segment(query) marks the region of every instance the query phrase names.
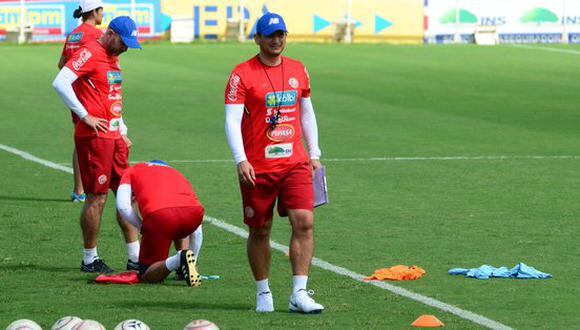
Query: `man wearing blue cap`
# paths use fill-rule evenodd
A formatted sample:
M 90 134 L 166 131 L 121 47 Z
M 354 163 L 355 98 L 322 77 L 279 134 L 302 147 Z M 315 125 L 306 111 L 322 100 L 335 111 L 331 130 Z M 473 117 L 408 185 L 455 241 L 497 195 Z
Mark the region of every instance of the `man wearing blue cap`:
M 82 181 L 87 197 L 80 219 L 84 242 L 84 254 L 80 271 L 95 273 L 108 273 L 113 272 L 97 254 L 97 238 L 103 211 L 109 189 L 116 191 L 121 177 L 128 166 L 128 148 L 120 133 L 120 124 L 122 113 L 122 77 L 118 57 L 129 48 L 141 48 L 137 39 L 137 28 L 135 22 L 129 17 L 124 16 L 113 19 L 102 37 L 81 47 L 66 63 L 53 82 L 53 86 L 65 104 L 80 120 L 75 127 L 75 144 L 77 151 Z M 138 269 L 139 244 L 137 230 L 117 215 L 118 223 L 123 229 L 129 257 L 126 269 Z M 84 83 L 78 85 L 75 93 L 72 84 L 80 78 Z
M 325 308 L 310 297 L 307 288 L 308 275 L 314 247 L 313 228 L 313 198 L 312 171 L 322 166 L 319 160 L 321 153 L 318 143 L 318 129 L 310 95 L 310 84 L 307 71 L 301 62 L 281 56 L 286 44 L 287 31 L 283 18 L 275 13 L 267 13 L 259 19 L 254 40 L 260 49 L 259 54 L 234 68 L 225 90 L 226 136 L 237 166 L 243 203 L 244 221 L 249 228 L 247 250 L 250 264 L 257 286 L 257 312 L 274 312 L 273 298 L 268 282 L 271 254 L 269 241 L 274 208 L 276 201 L 279 215 L 289 217 L 292 230 L 289 252 L 293 275 L 293 291 L 289 303 L 289 311 L 303 313 L 321 313 Z M 308 149 L 307 153 L 302 143 L 303 134 Z

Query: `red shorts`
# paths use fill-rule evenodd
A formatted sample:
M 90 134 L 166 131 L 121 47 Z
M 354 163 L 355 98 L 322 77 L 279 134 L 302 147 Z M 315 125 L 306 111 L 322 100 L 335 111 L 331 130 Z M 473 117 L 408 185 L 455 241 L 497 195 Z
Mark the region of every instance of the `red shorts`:
M 161 261 L 167 258 L 173 240 L 183 238 L 194 232 L 202 222 L 205 210 L 200 204 L 199 206 L 183 207 L 171 207 L 158 210 L 145 216 L 142 223 L 141 234 L 142 236 L 140 249 L 139 264 L 144 267 L 150 266 L 156 262 Z
M 118 187 L 122 175 L 129 166 L 128 158 L 129 156 L 129 150 L 126 144 L 122 138 L 116 139 L 90 138 L 75 138 L 75 143 L 84 191 L 89 194 L 107 194 L 109 189 L 116 191 Z
M 287 210 L 292 209 L 303 209 L 313 211 L 314 197 L 312 178 L 312 171 L 309 164 L 305 163 L 299 163 L 292 167 L 284 171 L 272 173 L 266 173 L 256 174 L 256 187 L 250 187 L 240 184 L 243 205 L 244 223 L 250 227 L 258 228 L 262 226 L 273 217 L 273 209 L 277 198 L 277 207 L 279 215 L 283 217 L 287 216 Z

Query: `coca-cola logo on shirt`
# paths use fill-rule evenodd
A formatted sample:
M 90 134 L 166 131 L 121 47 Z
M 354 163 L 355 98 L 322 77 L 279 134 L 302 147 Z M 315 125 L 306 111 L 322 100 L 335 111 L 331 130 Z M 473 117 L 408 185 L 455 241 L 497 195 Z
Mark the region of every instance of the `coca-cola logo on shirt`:
M 87 49 L 83 49 L 80 53 L 78 59 L 73 61 L 72 64 L 73 68 L 78 71 L 92 56 L 92 53 Z
M 237 93 L 239 85 L 240 79 L 240 77 L 236 74 L 232 74 L 231 79 L 230 77 L 229 85 L 230 89 L 227 96 L 229 101 L 234 102 L 237 100 Z
M 269 139 L 276 142 L 289 141 L 294 137 L 295 131 L 295 130 L 293 126 L 289 124 L 280 124 L 282 125 L 278 125 L 272 130 L 268 130 L 268 131 L 267 135 Z

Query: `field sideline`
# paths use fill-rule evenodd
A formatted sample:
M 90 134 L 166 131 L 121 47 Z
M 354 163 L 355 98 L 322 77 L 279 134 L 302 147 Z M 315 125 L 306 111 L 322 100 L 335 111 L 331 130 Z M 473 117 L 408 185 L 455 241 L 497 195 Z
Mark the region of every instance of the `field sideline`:
M 366 276 L 377 268 L 412 263 L 427 269 L 427 276 L 415 282 L 392 284 L 515 328 L 579 328 L 577 272 L 580 255 L 577 240 L 579 210 L 575 207 L 580 193 L 574 189 L 580 181 L 577 122 L 579 101 L 576 63 L 580 48 L 539 46 L 481 48 L 470 46 L 435 47 L 289 44 L 288 55 L 302 60 L 310 71 L 323 151 L 329 173 L 331 204 L 317 211 L 317 258 Z M 172 280 L 158 286 L 115 287 L 86 284 L 90 278 L 78 272 L 81 247 L 78 220 L 79 206 L 67 202 L 71 176 L 0 151 L 0 188 L 0 293 L 0 328 L 18 318 L 30 317 L 47 327 L 64 314 L 97 319 L 110 328 L 123 319 L 138 318 L 158 329 L 178 329 L 194 318 L 210 319 L 223 328 L 407 328 L 419 314 L 435 314 L 450 328 L 479 328 L 473 322 L 319 268 L 312 268 L 311 286 L 328 311 L 310 318 L 286 313 L 290 285 L 288 259 L 281 253 L 274 253 L 272 283 L 277 312 L 269 316 L 253 313 L 254 288 L 246 260 L 243 240 L 207 224 L 200 265 L 203 274 L 220 274 L 222 278 L 191 290 Z M 143 51 L 123 55 L 125 117 L 134 146 L 132 160 L 167 159 L 190 179 L 209 215 L 242 228 L 238 187 L 223 132 L 223 89 L 231 67 L 255 53 L 251 45 L 217 44 L 182 46 L 146 45 Z M 0 103 L 4 123 L 0 143 L 68 167 L 72 144 L 70 118 L 50 86 L 56 72 L 59 47 L 49 45 L 20 47 L 0 45 L 0 82 L 5 88 Z M 521 261 L 555 276 L 546 281 L 472 280 L 446 275 L 449 267 L 510 266 Z M 124 265 L 124 247 L 114 223 L 111 197 L 101 229 L 100 254 L 115 268 Z M 287 222 L 277 219 L 272 239 L 286 246 L 288 238 Z

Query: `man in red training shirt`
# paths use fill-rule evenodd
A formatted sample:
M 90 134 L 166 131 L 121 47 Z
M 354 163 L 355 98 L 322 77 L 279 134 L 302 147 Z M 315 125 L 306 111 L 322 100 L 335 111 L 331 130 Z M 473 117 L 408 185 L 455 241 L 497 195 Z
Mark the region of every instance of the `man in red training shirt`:
M 94 273 L 109 273 L 113 272 L 97 254 L 97 239 L 102 215 L 109 189 L 116 191 L 122 174 L 128 166 L 128 146 L 121 136 L 120 129 L 123 108 L 122 97 L 122 77 L 118 57 L 129 48 L 141 48 L 137 38 L 137 28 L 135 22 L 126 15 L 113 19 L 102 37 L 81 47 L 66 63 L 53 82 L 53 86 L 65 104 L 80 120 L 75 127 L 75 142 L 83 186 L 88 197 L 81 213 L 81 225 L 84 243 L 84 253 L 80 271 Z M 132 249 L 138 251 L 137 231 L 118 217 L 119 224 L 134 231 L 129 235 L 125 234 L 126 241 L 136 248 Z M 139 268 L 137 264 L 128 259 L 127 269 Z M 73 84 L 79 80 L 83 81 L 73 89 Z
M 184 276 L 188 286 L 200 286 L 200 277 L 195 266 L 195 254 L 190 250 L 183 250 L 168 258 L 169 250 L 173 241 L 185 238 L 196 231 L 203 219 L 204 211 L 190 184 L 184 176 L 164 162 L 155 160 L 148 163 L 141 163 L 133 166 L 126 170 L 121 180 L 117 193 L 117 209 L 125 219 L 142 231 L 141 247 L 139 259 L 141 281 L 153 283 L 163 281 L 171 271 L 180 271 Z M 132 195 L 137 203 L 142 220 L 134 210 L 132 206 Z
M 287 31 L 282 16 L 269 12 L 259 19 L 254 40 L 260 49 L 259 54 L 236 66 L 231 74 L 225 90 L 226 136 L 237 167 L 243 203 L 244 222 L 249 228 L 247 248 L 250 265 L 256 282 L 257 294 L 256 312 L 274 312 L 273 296 L 270 290 L 268 280 L 271 259 L 270 236 L 274 206 L 277 200 L 278 214 L 289 217 L 292 230 L 289 255 L 292 268 L 293 291 L 289 301 L 289 312 L 310 313 L 321 313 L 325 308 L 310 297 L 307 288 L 308 275 L 314 248 L 313 226 L 314 222 L 313 209 L 314 199 L 312 171 L 322 166 L 319 160 L 321 154 L 318 144 L 318 133 L 315 115 L 310 97 L 310 84 L 307 71 L 301 62 L 282 56 L 286 41 Z M 302 144 L 303 135 L 308 149 L 308 154 Z

